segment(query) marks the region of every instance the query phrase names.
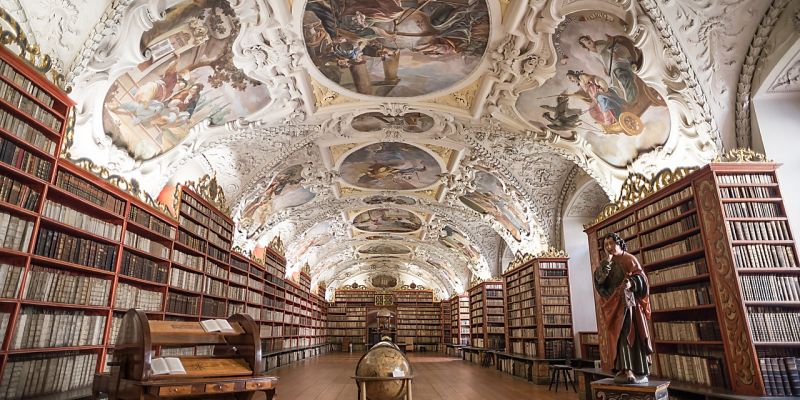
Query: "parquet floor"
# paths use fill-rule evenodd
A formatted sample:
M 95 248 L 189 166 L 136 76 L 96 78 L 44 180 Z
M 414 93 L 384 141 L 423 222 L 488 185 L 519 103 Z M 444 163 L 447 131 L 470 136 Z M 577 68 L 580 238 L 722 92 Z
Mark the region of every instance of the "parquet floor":
M 495 370 L 494 367 L 486 368 L 451 357 L 438 354 L 408 354 L 413 367 L 415 376 L 412 387 L 414 400 L 521 400 L 526 399 L 557 400 L 576 400 L 578 395 L 571 391 L 565 391 L 562 386 L 557 393 L 547 390 L 547 386 L 535 385 L 524 380 Z M 279 377 L 276 400 L 357 400 L 357 389 L 352 377 L 361 353 L 330 353 L 319 357 L 305 360 L 271 371 L 270 374 Z

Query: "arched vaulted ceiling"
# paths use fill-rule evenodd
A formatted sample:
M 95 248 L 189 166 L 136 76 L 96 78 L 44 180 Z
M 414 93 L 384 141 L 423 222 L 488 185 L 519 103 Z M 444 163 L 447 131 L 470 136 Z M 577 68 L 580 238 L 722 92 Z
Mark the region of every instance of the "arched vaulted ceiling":
M 560 223 L 566 196 L 573 196 L 576 172 L 590 176 L 610 199 L 630 172 L 652 175 L 662 169 L 703 164 L 736 140 L 728 133 L 732 120 L 733 88 L 750 39 L 770 1 L 437 0 L 431 1 L 225 0 L 117 0 L 104 2 L 83 0 L 1 0 L 0 4 L 37 45 L 53 57 L 77 101 L 74 132 L 68 157 L 92 169 L 135 183 L 143 195 L 163 199 L 171 186 L 207 175 L 217 178 L 237 226 L 236 245 L 248 251 L 281 236 L 292 271 L 308 264 L 314 283 L 325 281 L 331 288 L 351 283 L 368 284 L 378 275 L 433 288 L 445 296 L 465 290 L 472 279 L 499 275 L 503 250 L 534 253 L 560 242 Z

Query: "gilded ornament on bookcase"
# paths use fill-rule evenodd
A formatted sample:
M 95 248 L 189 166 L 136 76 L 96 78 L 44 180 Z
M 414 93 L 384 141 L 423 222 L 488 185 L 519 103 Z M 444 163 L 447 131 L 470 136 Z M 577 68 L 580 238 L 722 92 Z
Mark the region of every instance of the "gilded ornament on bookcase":
M 687 176 L 692 172 L 698 169 L 697 167 L 683 167 L 675 170 L 665 169 L 657 173 L 651 179 L 645 176 L 637 173 L 630 174 L 623 184 L 620 193 L 619 199 L 615 202 L 607 204 L 601 211 L 599 215 L 589 224 L 585 225 L 586 228 L 599 223 L 611 217 L 646 198 L 667 186 Z
M 143 202 L 162 213 L 173 220 L 177 220 L 177 214 L 169 207 L 156 201 L 153 197 L 143 191 L 136 180 L 128 179 L 118 175 L 112 174 L 106 167 L 96 165 L 91 159 L 83 158 L 73 161 L 73 164 L 93 174 Z
M 65 159 L 70 159 L 70 150 L 74 142 L 75 120 L 75 110 L 72 106 L 67 114 L 66 127 L 65 131 L 61 145 L 60 154 L 60 158 Z
M 0 34 L 0 41 L 8 50 L 16 53 L 20 58 L 28 63 L 36 70 L 68 93 L 71 91 L 71 87 L 67 85 L 64 75 L 55 69 L 52 60 L 50 56 L 42 53 L 38 45 L 29 43 L 27 36 L 23 31 L 18 22 L 0 6 L 0 18 L 12 29 L 10 30 L 3 28 Z
M 310 267 L 308 263 L 306 263 L 301 269 L 300 273 L 303 274 L 307 275 L 305 276 L 310 276 Z
M 535 256 L 535 258 L 567 258 L 569 257 L 565 250 L 559 250 L 554 247 L 550 246 L 550 247 L 542 251 Z
M 528 253 L 517 252 L 514 259 L 510 262 L 508 267 L 505 271 L 511 271 L 533 260 L 536 257 L 532 254 Z
M 280 255 L 280 256 L 285 258 L 285 247 L 284 243 L 281 238 L 279 234 L 271 240 L 267 246 L 267 247 L 271 249 Z
M 183 185 L 191 190 L 213 205 L 227 216 L 230 216 L 230 210 L 227 206 L 224 192 L 222 188 L 218 183 L 215 176 L 212 176 L 205 174 L 196 181 L 188 181 L 183 183 Z
M 771 163 L 775 161 L 767 159 L 765 155 L 748 148 L 736 148 L 730 150 L 722 155 L 718 155 L 712 162 L 766 162 Z

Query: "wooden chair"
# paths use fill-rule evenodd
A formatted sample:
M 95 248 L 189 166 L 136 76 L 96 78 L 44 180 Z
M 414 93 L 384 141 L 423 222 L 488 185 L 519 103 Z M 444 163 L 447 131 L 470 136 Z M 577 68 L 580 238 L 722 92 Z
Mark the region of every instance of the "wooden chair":
M 569 389 L 568 383 L 572 385 L 574 391 L 577 393 L 577 389 L 574 378 L 571 375 L 573 368 L 571 365 L 570 359 L 567 359 L 564 364 L 555 364 L 549 366 L 551 372 L 550 375 L 550 384 L 548 388 L 548 391 L 552 389 L 554 381 L 556 385 L 556 393 L 558 390 L 560 380 L 563 376 L 563 382 L 565 389 Z
M 273 399 L 277 378 L 264 375 L 264 370 L 258 326 L 249 315 L 235 314 L 227 319 L 235 331 L 231 333 L 206 332 L 198 321 L 148 321 L 146 314 L 132 308 L 126 314 L 122 322 L 113 357 L 111 373 L 108 377 L 99 379 L 94 386 L 96 391 L 108 393 L 109 400 L 124 399 L 156 399 L 190 397 L 207 399 L 221 396 L 234 397 L 238 400 Z M 213 356 L 178 356 L 187 374 L 152 375 L 151 363 L 154 357 L 154 345 L 182 346 L 213 345 Z

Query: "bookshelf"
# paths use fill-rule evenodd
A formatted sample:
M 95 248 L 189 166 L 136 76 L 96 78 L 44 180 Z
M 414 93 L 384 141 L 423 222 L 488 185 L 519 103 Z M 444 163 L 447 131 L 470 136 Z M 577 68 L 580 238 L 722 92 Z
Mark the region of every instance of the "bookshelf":
M 270 249 L 265 260 L 258 261 L 230 252 L 233 222 L 189 188 L 181 187 L 178 215 L 171 218 L 66 160 L 58 159 L 71 100 L 19 60 L 0 48 L 0 147 L 0 252 L 0 384 L 1 398 L 38 397 L 58 390 L 67 393 L 62 398 L 86 396 L 95 373 L 107 370 L 107 362 L 112 360 L 124 312 L 132 307 L 143 311 L 149 320 L 194 321 L 246 312 L 273 336 L 265 337 L 280 342 L 282 361 L 299 359 L 325 352 L 324 337 L 325 305 L 318 297 L 313 305 L 307 289 L 296 289 L 292 295 L 299 299 L 289 322 L 284 322 L 284 315 L 267 323 L 266 312 L 284 308 L 286 261 Z M 64 374 L 63 384 L 56 388 L 20 380 L 28 368 L 45 369 L 44 364 L 60 367 L 47 374 Z M 208 355 L 208 346 L 155 347 L 156 354 Z M 290 325 L 297 332 L 284 338 L 283 326 Z M 297 346 L 283 349 L 285 343 Z
M 800 337 L 796 336 L 800 302 L 796 292 L 800 277 L 795 242 L 789 228 L 775 171 L 779 165 L 771 162 L 714 162 L 664 187 L 645 199 L 587 228 L 592 265 L 598 265 L 602 252 L 602 239 L 609 232 L 619 232 L 629 244 L 629 252 L 639 259 L 649 280 L 652 306 L 652 336 L 655 353 L 654 374 L 682 383 L 744 395 L 799 395 L 788 376 L 796 376 L 796 357 L 800 356 Z M 610 369 L 609 360 L 602 350 L 606 348 L 605 337 L 599 335 L 603 369 Z M 602 332 L 604 321 L 598 312 L 598 328 Z M 747 159 L 740 154 L 739 161 Z
M 594 361 L 600 359 L 599 343 L 598 332 L 578 332 L 578 335 L 581 352 L 581 358 L 585 360 L 590 360 Z
M 503 275 L 506 291 L 507 317 L 506 321 L 507 325 L 506 348 L 511 353 L 532 358 L 553 359 L 572 358 L 574 349 L 567 258 L 563 257 L 536 257 L 520 263 L 507 270 Z
M 479 283 L 469 289 L 470 315 L 470 343 L 471 347 L 482 349 L 502 350 L 505 346 L 505 322 L 504 285 L 502 281 L 488 281 Z
M 452 342 L 453 345 L 462 346 L 470 346 L 470 317 L 469 296 L 466 294 L 454 295 L 450 300 L 451 306 L 451 320 Z
M 442 335 L 440 342 L 440 346 L 439 350 L 444 352 L 444 345 L 451 344 L 452 338 L 451 315 L 451 306 L 449 300 L 445 300 L 440 302 L 440 316 L 441 318 L 440 323 Z
M 429 290 L 397 290 L 392 292 L 397 311 L 397 344 L 401 346 L 405 344 L 407 351 L 414 351 L 433 352 L 438 351 L 442 336 L 441 315 L 441 307 L 439 303 L 434 302 L 433 292 Z

